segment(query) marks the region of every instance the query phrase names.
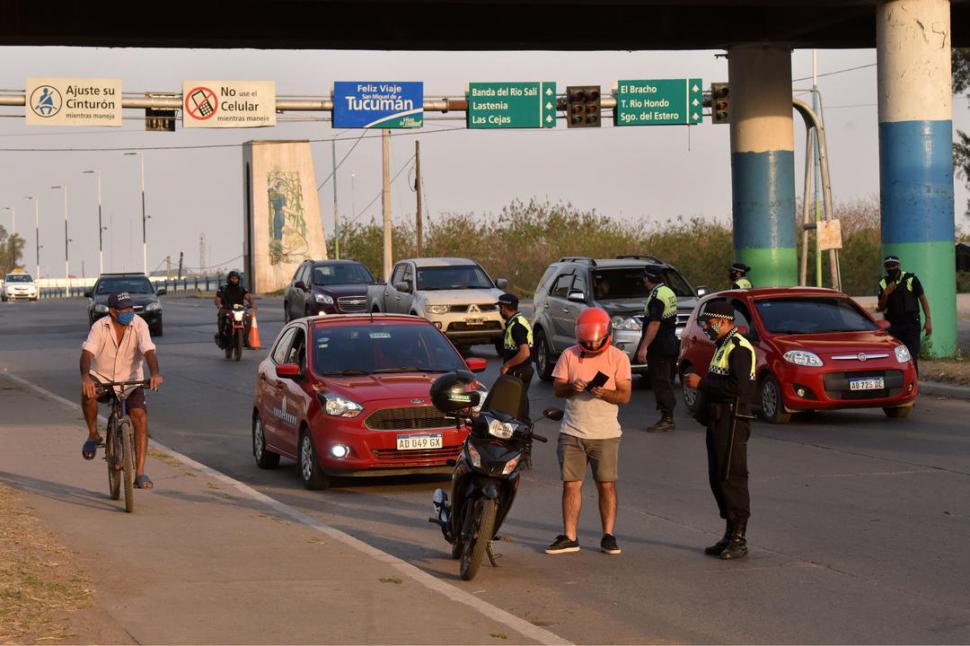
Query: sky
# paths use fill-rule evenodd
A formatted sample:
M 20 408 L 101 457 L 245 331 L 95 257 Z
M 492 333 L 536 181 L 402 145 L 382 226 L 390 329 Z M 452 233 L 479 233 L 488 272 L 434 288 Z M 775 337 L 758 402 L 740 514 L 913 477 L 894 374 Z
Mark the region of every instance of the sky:
M 318 186 L 332 174 L 330 139 L 336 139 L 337 171 L 338 206 L 342 220 L 381 221 L 381 147 L 379 133 L 354 130 L 333 130 L 327 113 L 279 114 L 275 129 L 178 129 L 173 133 L 145 133 L 142 111 L 125 110 L 123 128 L 27 127 L 22 108 L 0 107 L 0 206 L 16 209 L 17 232 L 26 239 L 25 266 L 35 269 L 34 204 L 24 196 L 38 196 L 42 275 L 64 275 L 64 195 L 50 186 L 67 186 L 71 274 L 95 276 L 98 268 L 97 190 L 95 176 L 83 170 L 99 170 L 102 175 L 105 271 L 141 270 L 141 207 L 137 156 L 123 156 L 123 150 L 144 150 L 149 270 L 164 268 L 167 255 L 175 264 L 183 251 L 187 267 L 241 267 L 243 229 L 242 142 L 252 139 L 311 139 Z M 416 197 L 409 186 L 415 140 L 420 140 L 426 207 L 431 219 L 446 213 L 495 214 L 514 199 L 562 201 L 628 221 L 659 225 L 670 218 L 699 216 L 729 223 L 731 207 L 729 127 L 706 120 L 699 127 L 674 126 L 567 129 L 562 119 L 555 130 L 465 130 L 463 114 L 426 113 L 423 130 L 393 132 L 391 173 L 400 173 L 391 188 L 394 221 L 413 221 Z M 275 80 L 278 96 L 328 97 L 333 81 L 425 81 L 425 95 L 461 97 L 468 81 L 557 81 L 559 93 L 570 84 L 600 84 L 606 92 L 617 79 L 702 78 L 704 85 L 728 79 L 726 60 L 716 52 L 405 52 L 282 50 L 224 50 L 4 47 L 0 78 L 2 91 L 22 91 L 27 76 L 120 77 L 125 93 L 155 91 L 179 92 L 184 79 Z M 818 50 L 818 85 L 823 99 L 834 200 L 840 204 L 879 195 L 875 50 Z M 793 89 L 811 88 L 812 50 L 795 50 L 792 55 Z M 802 193 L 805 128 L 795 116 L 796 192 Z M 329 182 L 319 192 L 325 236 L 333 233 L 332 187 Z M 970 132 L 970 100 L 954 96 L 954 128 Z M 967 229 L 965 184 L 955 181 L 955 222 Z M 0 210 L 0 224 L 10 230 L 11 210 Z M 205 258 L 200 255 L 201 236 L 205 237 Z M 53 152 L 49 149 L 88 149 Z

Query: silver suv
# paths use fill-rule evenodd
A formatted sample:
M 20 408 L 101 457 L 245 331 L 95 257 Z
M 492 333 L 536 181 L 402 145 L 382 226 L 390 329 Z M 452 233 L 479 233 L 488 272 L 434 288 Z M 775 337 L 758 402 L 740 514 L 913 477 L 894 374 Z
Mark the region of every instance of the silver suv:
M 697 301 L 697 297 L 706 293 L 704 288 L 695 289 L 674 267 L 652 256 L 619 256 L 613 259 L 595 259 L 587 257 L 564 257 L 549 266 L 540 280 L 534 296 L 535 312 L 533 321 L 534 335 L 534 354 L 540 379 L 549 381 L 559 353 L 575 344 L 575 322 L 581 311 L 589 307 L 600 307 L 612 316 L 614 329 L 613 344 L 629 356 L 634 372 L 646 373 L 646 364 L 636 364 L 634 356 L 642 334 L 644 305 L 648 292 L 642 281 L 644 266 L 654 266 L 660 270 L 666 283 L 678 296 L 677 334 L 679 338 Z

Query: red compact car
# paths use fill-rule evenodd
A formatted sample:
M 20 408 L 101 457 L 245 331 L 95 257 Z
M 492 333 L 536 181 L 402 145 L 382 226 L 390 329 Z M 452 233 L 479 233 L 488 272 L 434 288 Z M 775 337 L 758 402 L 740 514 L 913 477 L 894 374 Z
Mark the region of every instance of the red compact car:
M 877 322 L 848 295 L 834 290 L 815 288 L 726 290 L 704 297 L 692 312 L 681 340 L 679 367 L 681 377 L 689 371 L 705 376 L 715 347 L 703 332 L 699 317 L 714 300 L 728 300 L 735 308 L 735 324 L 755 348 L 757 389 L 753 403 L 769 422 L 786 423 L 793 412 L 881 406 L 888 417 L 901 418 L 909 414 L 918 393 L 917 376 L 907 347 L 884 330 L 889 325 L 884 321 Z M 696 391 L 684 387 L 684 401 L 690 409 L 696 404 Z
M 327 488 L 330 476 L 370 476 L 452 472 L 447 463 L 457 457 L 468 431 L 433 408 L 429 396 L 430 383 L 440 374 L 455 370 L 484 371 L 487 362 L 480 358 L 463 359 L 443 333 L 424 318 L 399 315 L 336 315 L 298 319 L 283 328 L 258 370 L 252 421 L 253 453 L 260 468 L 276 468 L 282 455 L 298 462 L 300 477 L 309 489 Z

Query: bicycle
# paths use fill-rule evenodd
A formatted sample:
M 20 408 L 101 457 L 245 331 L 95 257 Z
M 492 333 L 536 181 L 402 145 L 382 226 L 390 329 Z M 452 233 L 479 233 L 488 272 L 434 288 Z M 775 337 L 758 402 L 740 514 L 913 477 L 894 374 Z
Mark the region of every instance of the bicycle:
M 134 489 L 135 455 L 133 423 L 127 412 L 126 400 L 136 389 L 126 392 L 124 387 L 131 386 L 146 387 L 150 385 L 150 380 L 120 382 L 103 382 L 97 384 L 96 391 L 99 398 L 106 394 L 110 394 L 112 410 L 108 420 L 105 439 L 105 459 L 107 463 L 110 496 L 112 500 L 119 500 L 123 483 L 124 486 L 125 502 L 125 512 L 132 513 L 134 508 Z

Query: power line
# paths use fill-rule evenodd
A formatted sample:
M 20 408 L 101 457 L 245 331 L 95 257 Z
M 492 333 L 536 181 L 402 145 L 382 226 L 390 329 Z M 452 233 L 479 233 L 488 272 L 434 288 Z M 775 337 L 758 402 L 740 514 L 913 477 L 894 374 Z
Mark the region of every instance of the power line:
M 383 190 L 382 190 L 350 221 L 356 221 L 360 219 L 375 202 L 383 196 Z M 396 173 L 391 179 L 392 184 L 410 164 L 415 158 L 413 154 Z
M 863 65 L 817 74 L 814 78 L 825 77 L 868 68 L 875 67 L 877 63 L 871 63 Z M 809 76 L 807 77 L 799 78 L 791 80 L 793 83 L 807 80 L 812 80 L 813 76 Z
M 337 171 L 343 164 L 363 139 L 367 131 L 368 130 L 363 130 L 350 149 L 341 159 L 339 163 L 333 168 L 331 173 L 317 188 L 318 192 L 328 183 L 333 179 Z

